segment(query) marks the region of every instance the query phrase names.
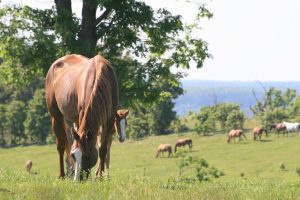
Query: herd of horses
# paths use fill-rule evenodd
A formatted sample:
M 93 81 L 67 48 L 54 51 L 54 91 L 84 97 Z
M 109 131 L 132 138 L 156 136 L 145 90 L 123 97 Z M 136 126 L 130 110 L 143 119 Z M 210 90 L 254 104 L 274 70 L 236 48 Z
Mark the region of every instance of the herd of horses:
M 279 136 L 280 133 L 288 135 L 294 132 L 299 132 L 300 128 L 300 123 L 283 122 L 281 123 L 273 124 L 268 127 L 269 128 L 258 127 L 254 127 L 252 131 L 254 141 L 255 140 L 261 140 L 263 133 L 265 133 L 267 137 L 269 133 L 273 131 L 274 129 Z M 239 140 L 240 142 L 242 138 L 242 135 L 246 140 L 246 137 L 242 129 L 232 129 L 228 134 L 227 142 L 230 143 L 232 139 L 238 138 Z
M 172 154 L 172 145 L 170 144 L 160 144 L 157 149 L 156 157 L 157 159 L 160 154 L 160 156 L 163 155 L 164 152 L 168 152 L 168 156 L 169 158 Z M 187 145 L 188 145 L 189 149 L 192 149 L 193 144 L 192 139 L 188 138 L 183 138 L 185 139 L 181 139 L 177 140 L 176 145 L 175 143 L 174 150 L 176 154 L 177 150 L 177 147 L 183 147 Z

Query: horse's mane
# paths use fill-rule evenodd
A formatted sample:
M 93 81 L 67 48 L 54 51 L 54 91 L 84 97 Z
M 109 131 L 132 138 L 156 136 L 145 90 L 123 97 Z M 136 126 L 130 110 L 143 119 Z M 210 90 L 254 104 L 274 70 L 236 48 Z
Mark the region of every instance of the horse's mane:
M 115 74 L 109 62 L 104 58 L 98 55 L 91 59 L 90 60 L 89 67 L 93 67 L 95 74 L 95 78 L 89 100 L 85 106 L 84 115 L 79 119 L 80 125 L 77 133 L 88 134 L 88 131 L 91 131 L 92 136 L 94 139 L 96 145 L 96 137 L 99 131 L 100 126 L 102 127 L 101 136 L 101 140 L 103 141 L 107 139 L 106 134 L 113 125 L 113 121 L 118 103 L 118 86 Z

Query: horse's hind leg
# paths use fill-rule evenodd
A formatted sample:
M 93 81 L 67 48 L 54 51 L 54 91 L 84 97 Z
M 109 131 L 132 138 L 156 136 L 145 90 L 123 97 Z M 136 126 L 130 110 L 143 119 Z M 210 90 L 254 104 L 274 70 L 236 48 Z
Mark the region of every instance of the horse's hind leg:
M 60 165 L 59 172 L 59 176 L 60 178 L 64 178 L 65 176 L 64 168 L 64 164 L 63 160 L 65 148 L 67 141 L 65 130 L 65 128 L 63 118 L 61 115 L 59 115 L 55 117 L 52 117 L 52 127 L 55 134 L 57 138 L 56 142 L 57 144 L 57 148 L 59 155 L 59 167 Z
M 96 171 L 96 176 L 98 177 L 102 177 L 102 173 L 104 172 L 105 162 L 107 154 L 107 145 L 104 141 L 104 143 L 102 143 L 99 149 L 99 154 L 100 160 L 97 172 Z

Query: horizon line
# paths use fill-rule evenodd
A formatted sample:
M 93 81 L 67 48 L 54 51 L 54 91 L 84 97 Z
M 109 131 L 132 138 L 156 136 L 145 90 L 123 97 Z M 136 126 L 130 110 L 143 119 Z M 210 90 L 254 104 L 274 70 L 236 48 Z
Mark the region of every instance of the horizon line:
M 205 81 L 220 82 L 300 82 L 300 80 L 225 80 L 209 79 L 186 79 L 182 78 L 184 79 L 180 79 L 180 81 Z

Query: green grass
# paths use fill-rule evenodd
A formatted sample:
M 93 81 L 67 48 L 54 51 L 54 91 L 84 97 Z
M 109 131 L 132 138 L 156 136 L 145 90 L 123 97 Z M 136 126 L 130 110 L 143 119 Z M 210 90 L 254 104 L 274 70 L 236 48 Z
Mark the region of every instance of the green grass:
M 226 135 L 221 135 L 206 137 L 199 136 L 195 133 L 190 133 L 183 135 L 154 136 L 138 141 L 129 140 L 121 144 L 114 141 L 111 151 L 111 165 L 110 170 L 111 180 L 94 181 L 94 173 L 96 169 L 92 169 L 93 177 L 86 182 L 78 183 L 68 179 L 64 180 L 58 180 L 58 156 L 55 145 L 20 147 L 4 149 L 0 149 L 0 199 L 190 199 L 300 199 L 300 178 L 295 170 L 300 167 L 300 135 L 293 136 L 288 138 L 282 136 L 278 137 L 273 135 L 260 141 L 254 142 L 251 135 L 247 132 L 247 139 L 239 143 L 226 144 Z M 178 182 L 168 182 L 169 179 L 178 178 L 180 157 L 169 158 L 155 158 L 157 145 L 161 143 L 170 143 L 174 145 L 177 139 L 183 137 L 189 137 L 193 139 L 194 146 L 189 155 L 206 159 L 210 165 L 215 167 L 226 174 L 220 178 L 207 182 L 186 184 Z M 26 174 L 24 164 L 27 159 L 31 159 L 33 163 L 33 174 Z M 286 166 L 284 170 L 280 169 L 282 165 Z M 188 174 L 195 174 L 191 170 Z

